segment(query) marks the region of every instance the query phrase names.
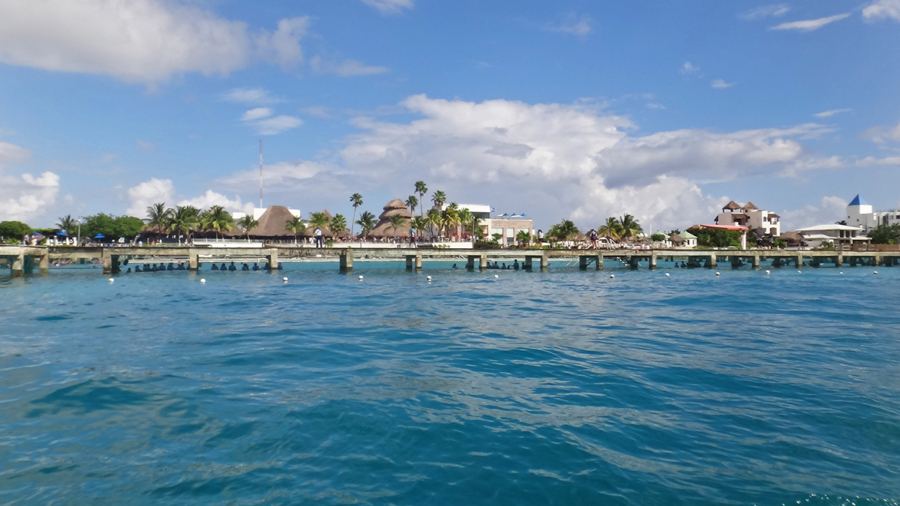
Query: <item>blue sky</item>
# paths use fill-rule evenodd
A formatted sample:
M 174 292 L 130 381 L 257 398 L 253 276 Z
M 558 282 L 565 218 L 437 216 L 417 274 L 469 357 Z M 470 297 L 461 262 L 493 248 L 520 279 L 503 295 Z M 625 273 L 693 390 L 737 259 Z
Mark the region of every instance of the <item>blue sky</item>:
M 631 213 L 655 230 L 711 221 L 722 204 L 732 199 L 781 213 L 785 230 L 841 218 L 845 204 L 859 192 L 879 209 L 900 206 L 900 20 L 900 0 L 759 2 L 741 1 L 658 2 L 414 0 L 324 0 L 245 2 L 233 0 L 0 0 L 5 15 L 0 20 L 0 219 L 22 219 L 33 225 L 52 225 L 58 216 L 103 213 L 139 215 L 152 202 L 245 209 L 258 202 L 257 149 L 262 138 L 265 152 L 265 204 L 285 204 L 308 212 L 323 209 L 350 214 L 349 194 L 363 193 L 366 208 L 377 214 L 388 199 L 408 197 L 418 179 L 461 203 L 490 203 L 500 212 L 525 212 L 544 228 L 566 217 L 587 229 L 613 214 Z

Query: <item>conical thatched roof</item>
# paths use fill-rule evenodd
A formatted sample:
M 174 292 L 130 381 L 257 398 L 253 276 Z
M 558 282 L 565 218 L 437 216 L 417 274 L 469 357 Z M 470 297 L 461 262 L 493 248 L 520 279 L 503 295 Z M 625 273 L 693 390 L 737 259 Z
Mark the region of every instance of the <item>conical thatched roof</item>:
M 683 244 L 686 240 L 679 235 L 675 233 L 672 233 L 669 238 L 670 241 L 674 244 Z
M 379 221 L 375 227 L 368 235 L 371 237 L 407 237 L 410 235 L 411 221 L 412 216 L 404 203 L 401 199 L 394 199 L 384 206 L 384 210 L 379 217 Z M 390 218 L 396 214 L 405 218 L 405 222 L 404 226 L 392 228 Z
M 269 206 L 259 219 L 259 225 L 250 230 L 250 235 L 260 237 L 293 237 L 293 233 L 285 229 L 286 223 L 294 219 L 294 217 L 286 206 Z
M 733 211 L 741 209 L 741 206 L 734 201 L 732 199 L 727 205 L 723 207 L 723 210 L 728 210 Z
M 803 240 L 803 236 L 799 232 L 795 231 L 788 231 L 780 234 L 779 238 L 784 241 L 788 243 L 797 244 Z
M 758 210 L 759 208 L 751 202 L 748 202 L 747 204 L 743 206 L 743 209 L 747 211 L 752 210 Z

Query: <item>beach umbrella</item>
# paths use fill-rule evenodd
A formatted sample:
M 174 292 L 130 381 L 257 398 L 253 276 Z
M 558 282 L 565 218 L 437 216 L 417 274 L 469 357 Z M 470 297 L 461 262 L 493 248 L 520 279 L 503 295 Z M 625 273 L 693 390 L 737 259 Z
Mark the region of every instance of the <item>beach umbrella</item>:
M 93 238 L 98 239 L 102 239 L 106 237 L 102 234 L 99 233 Z
M 56 233 L 56 235 L 61 236 L 67 236 L 67 233 L 64 231 L 60 231 Z

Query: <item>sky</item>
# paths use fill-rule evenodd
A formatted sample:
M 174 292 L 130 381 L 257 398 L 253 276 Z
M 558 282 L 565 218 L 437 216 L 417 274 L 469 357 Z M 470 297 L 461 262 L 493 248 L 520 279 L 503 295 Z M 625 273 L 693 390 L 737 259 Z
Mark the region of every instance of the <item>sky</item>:
M 244 211 L 259 204 L 259 141 L 263 143 L 263 204 L 351 215 L 350 194 L 363 194 L 363 209 L 378 214 L 389 200 L 413 195 L 415 181 L 425 181 L 430 192 L 443 189 L 451 202 L 492 205 L 498 213 L 526 213 L 539 229 L 568 218 L 584 229 L 598 226 L 607 217 L 631 213 L 650 231 L 680 229 L 711 221 L 729 199 L 780 213 L 783 231 L 843 219 L 846 204 L 858 193 L 877 209 L 900 208 L 900 0 L 802 0 L 774 3 L 733 0 L 658 1 L 532 0 L 80 0 L 0 0 L 0 220 L 22 220 L 33 226 L 53 226 L 61 215 L 86 216 L 100 212 L 146 217 L 146 207 L 157 202 Z

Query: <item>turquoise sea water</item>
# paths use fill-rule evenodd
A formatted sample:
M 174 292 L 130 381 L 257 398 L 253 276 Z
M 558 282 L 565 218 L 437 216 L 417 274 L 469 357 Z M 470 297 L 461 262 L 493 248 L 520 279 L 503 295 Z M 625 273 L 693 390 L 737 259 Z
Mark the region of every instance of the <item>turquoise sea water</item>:
M 548 273 L 451 271 L 446 264 L 426 264 L 423 274 L 406 273 L 401 264 L 358 263 L 353 275 L 339 275 L 335 264 L 286 264 L 284 272 L 174 272 L 120 275 L 113 285 L 95 268 L 60 268 L 46 275 L 0 281 L 0 504 L 365 504 L 378 505 L 557 504 L 672 505 L 685 504 L 896 504 L 900 494 L 900 268 L 831 268 L 763 271 L 686 269 L 580 271 L 555 264 Z

